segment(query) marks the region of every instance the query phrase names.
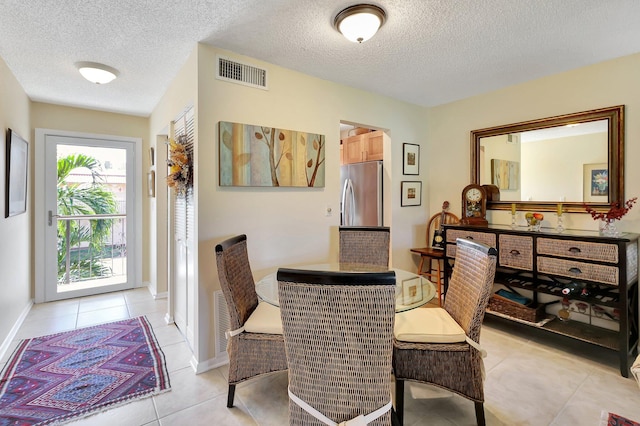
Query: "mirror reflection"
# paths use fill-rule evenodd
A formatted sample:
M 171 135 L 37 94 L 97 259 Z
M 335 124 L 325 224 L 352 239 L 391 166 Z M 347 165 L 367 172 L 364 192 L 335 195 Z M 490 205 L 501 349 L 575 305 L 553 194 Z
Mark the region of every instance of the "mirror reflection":
M 480 184 L 495 184 L 500 190 L 500 201 L 563 201 L 608 202 L 608 120 L 600 120 L 594 122 L 573 124 L 557 127 L 492 136 L 480 139 Z
M 595 208 L 608 206 L 610 202 L 623 200 L 623 166 L 624 162 L 623 129 L 623 106 L 612 107 L 478 130 L 471 131 L 472 183 L 496 185 L 500 191 L 499 200 L 489 200 L 487 209 L 509 209 L 512 202 L 517 202 L 519 210 L 555 210 L 556 204 L 562 202 L 567 211 L 584 212 L 583 202 Z

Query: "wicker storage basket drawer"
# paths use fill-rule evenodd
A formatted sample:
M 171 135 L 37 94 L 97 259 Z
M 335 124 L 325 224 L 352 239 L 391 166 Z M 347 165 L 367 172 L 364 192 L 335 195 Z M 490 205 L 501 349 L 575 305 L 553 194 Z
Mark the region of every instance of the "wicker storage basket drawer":
M 539 305 L 536 307 L 530 307 L 510 300 L 497 294 L 493 294 L 489 301 L 487 309 L 499 313 L 522 320 L 530 322 L 539 322 L 545 317 L 545 305 Z
M 533 269 L 533 238 L 528 236 L 524 236 L 501 234 L 499 237 L 499 257 L 498 261 L 500 266 L 509 267 L 518 269 L 529 270 Z
M 616 286 L 619 284 L 619 268 L 612 266 L 586 263 L 554 258 L 549 258 L 542 256 L 538 256 L 537 261 L 537 266 L 538 272 L 548 274 L 567 277 L 582 280 L 588 280 Z
M 496 247 L 496 234 L 492 233 L 484 232 L 477 232 L 473 231 L 452 229 L 448 229 L 446 232 L 446 239 L 448 243 L 455 243 L 457 238 L 469 239 L 478 242 L 485 244 L 491 247 Z
M 591 260 L 610 263 L 617 263 L 619 259 L 618 250 L 618 246 L 614 244 L 597 243 L 591 242 L 553 239 L 547 238 L 538 238 L 537 243 L 537 253 L 545 255 L 561 256 L 569 258 L 578 259 Z

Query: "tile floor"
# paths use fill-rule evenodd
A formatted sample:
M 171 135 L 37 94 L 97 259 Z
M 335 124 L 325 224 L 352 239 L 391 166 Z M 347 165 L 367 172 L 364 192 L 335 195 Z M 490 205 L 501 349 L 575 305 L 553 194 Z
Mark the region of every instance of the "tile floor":
M 172 391 L 132 403 L 71 423 L 75 425 L 107 426 L 170 425 L 287 425 L 287 373 L 277 373 L 243 383 L 236 388 L 235 408 L 226 409 L 227 367 L 222 367 L 196 376 L 189 365 L 191 351 L 176 328 L 165 324 L 166 300 L 154 301 L 145 288 L 33 306 L 16 339 L 48 334 L 140 315 L 146 315 L 166 356 Z M 598 425 L 601 410 L 610 411 L 640 421 L 640 389 L 634 379 L 620 377 L 616 353 L 571 340 L 556 337 L 488 318 L 483 327 L 481 342 L 489 354 L 485 361 L 487 376 L 485 384 L 487 425 Z M 457 396 L 447 396 L 435 399 L 413 399 L 410 395 L 424 393 L 425 389 L 415 388 L 405 392 L 405 425 L 474 425 L 475 421 L 473 403 Z M 0 363 L 0 369 L 18 341 L 17 339 Z

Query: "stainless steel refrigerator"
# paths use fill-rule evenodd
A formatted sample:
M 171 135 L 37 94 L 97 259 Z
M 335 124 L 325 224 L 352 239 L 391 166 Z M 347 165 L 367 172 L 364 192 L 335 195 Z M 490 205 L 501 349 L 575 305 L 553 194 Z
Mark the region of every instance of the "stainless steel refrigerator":
M 341 208 L 341 226 L 383 226 L 383 195 L 382 186 L 383 168 L 382 161 L 361 162 L 341 166 L 341 183 L 342 187 Z

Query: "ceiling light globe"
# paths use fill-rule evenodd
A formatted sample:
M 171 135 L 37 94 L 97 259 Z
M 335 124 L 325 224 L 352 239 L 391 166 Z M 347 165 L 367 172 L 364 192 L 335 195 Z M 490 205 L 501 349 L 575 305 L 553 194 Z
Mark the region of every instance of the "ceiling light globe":
M 117 70 L 108 66 L 102 64 L 90 62 L 78 62 L 76 65 L 82 76 L 89 81 L 96 84 L 107 84 L 116 78 L 119 74 Z
M 369 40 L 376 33 L 380 26 L 381 22 L 377 16 L 366 13 L 357 13 L 346 18 L 340 23 L 339 28 L 340 32 L 350 41 L 360 43 Z
M 344 35 L 347 39 L 353 42 L 361 43 L 369 39 L 375 35 L 378 30 L 383 24 L 386 18 L 385 10 L 373 5 L 355 5 L 341 11 L 336 17 L 334 21 L 334 25 L 338 31 Z

